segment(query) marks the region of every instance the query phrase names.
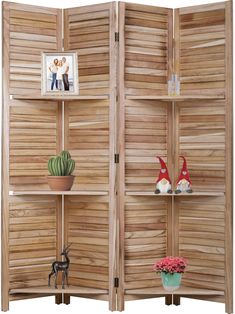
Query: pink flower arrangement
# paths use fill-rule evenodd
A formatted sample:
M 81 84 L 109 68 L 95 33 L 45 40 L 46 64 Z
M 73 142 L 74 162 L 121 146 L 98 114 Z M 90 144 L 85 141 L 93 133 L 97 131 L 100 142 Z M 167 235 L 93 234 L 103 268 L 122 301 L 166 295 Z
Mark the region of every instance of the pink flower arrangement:
M 158 261 L 154 264 L 153 268 L 156 272 L 175 273 L 184 273 L 185 269 L 187 265 L 187 261 L 183 258 L 179 257 L 174 257 L 168 256 Z

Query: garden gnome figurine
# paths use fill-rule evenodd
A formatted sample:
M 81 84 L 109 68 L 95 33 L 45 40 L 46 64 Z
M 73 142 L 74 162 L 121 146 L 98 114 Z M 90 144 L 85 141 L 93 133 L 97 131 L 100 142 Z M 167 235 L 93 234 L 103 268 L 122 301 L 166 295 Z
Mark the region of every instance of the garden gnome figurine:
M 168 172 L 167 166 L 166 165 L 162 158 L 157 156 L 161 165 L 161 167 L 159 175 L 156 181 L 156 187 L 155 194 L 164 193 L 172 193 L 171 182 Z
M 177 194 L 183 192 L 192 193 L 191 185 L 191 181 L 189 176 L 189 172 L 188 171 L 185 157 L 181 156 L 180 156 L 183 160 L 183 165 L 179 176 L 176 184 L 176 188 L 175 193 Z

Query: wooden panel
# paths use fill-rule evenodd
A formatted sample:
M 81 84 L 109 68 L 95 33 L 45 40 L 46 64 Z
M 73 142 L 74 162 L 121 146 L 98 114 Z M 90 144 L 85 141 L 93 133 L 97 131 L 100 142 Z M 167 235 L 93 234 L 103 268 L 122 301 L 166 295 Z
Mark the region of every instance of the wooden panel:
M 136 4 L 126 3 L 125 6 L 125 82 L 126 94 L 137 95 L 162 95 L 167 94 L 167 81 L 172 69 L 172 33 L 173 28 L 172 23 L 173 22 L 171 9 Z
M 212 4 L 208 11 L 208 6 L 204 6 L 188 8 L 183 8 L 176 11 L 176 22 L 178 22 L 176 30 L 177 38 L 178 59 L 175 61 L 180 63 L 178 68 L 181 82 L 181 94 L 186 95 L 190 94 L 221 95 L 225 95 L 225 70 L 226 66 L 225 49 L 226 36 L 225 23 L 225 2 L 219 5 L 215 4 L 215 5 Z
M 176 108 L 179 118 L 179 124 L 177 129 L 179 150 L 178 149 L 178 154 L 186 157 L 193 188 L 196 191 L 225 191 L 225 101 L 192 101 L 190 102 L 180 103 Z M 180 162 L 179 169 L 182 165 L 180 160 Z
M 131 289 L 148 288 L 161 286 L 161 281 L 160 276 L 155 274 L 153 270 L 153 265 L 156 260 L 167 255 L 167 242 L 168 210 L 170 210 L 170 203 L 167 198 L 162 197 L 157 199 L 153 197 L 133 196 L 127 196 L 125 206 L 125 238 L 124 242 L 125 248 L 125 271 L 124 288 L 128 290 L 131 295 Z
M 111 17 L 110 12 L 110 3 L 105 4 L 86 6 L 79 8 L 64 9 L 65 19 L 64 18 L 65 41 L 65 50 L 72 50 L 78 52 L 79 82 L 80 95 L 96 95 L 109 94 L 109 72 L 110 70 L 109 65 L 110 41 L 109 26 Z
M 56 197 L 54 196 L 10 196 L 9 211 L 9 275 L 10 289 L 34 287 L 43 286 L 47 286 L 48 275 L 51 269 L 51 263 L 56 257 Z
M 56 102 L 24 101 L 17 101 L 15 100 L 11 102 L 10 111 L 10 189 L 25 190 L 48 189 L 48 185 L 46 181 L 46 176 L 48 175 L 47 164 L 50 157 L 57 154 L 57 147 L 59 142 L 58 133 L 60 128 L 58 118 L 59 106 Z
M 9 8 L 9 40 L 10 48 L 9 89 L 9 93 L 13 95 L 18 95 L 27 94 L 27 93 L 40 95 L 41 91 L 41 53 L 45 51 L 50 52 L 60 50 L 61 46 L 61 10 L 54 9 L 50 8 L 36 7 L 35 6 L 10 3 Z
M 74 174 L 76 176 L 73 189 L 86 190 L 109 191 L 109 102 L 105 100 L 91 100 L 89 101 L 75 101 L 66 103 L 65 112 L 65 146 L 70 152 L 77 165 Z
M 224 197 L 191 197 L 190 199 L 182 197 L 177 199 L 177 204 L 179 220 L 179 255 L 185 257 L 188 261 L 188 268 L 183 277 L 183 284 L 195 288 L 215 289 L 222 292 L 225 288 L 225 219 L 225 212 Z
M 67 232 L 67 239 L 68 243 L 72 243 L 70 253 L 71 264 L 70 267 L 70 285 L 91 288 L 108 289 L 109 285 L 109 223 L 109 211 L 108 196 L 66 196 L 65 201 L 65 205 L 66 219 L 65 224 Z
M 150 192 L 155 190 L 155 185 L 156 177 L 159 171 L 160 166 L 155 156 L 162 156 L 167 163 L 168 145 L 169 134 L 168 125 L 168 112 L 170 108 L 166 102 L 146 100 L 126 100 L 125 105 L 125 168 L 125 175 L 126 191 L 148 191 Z

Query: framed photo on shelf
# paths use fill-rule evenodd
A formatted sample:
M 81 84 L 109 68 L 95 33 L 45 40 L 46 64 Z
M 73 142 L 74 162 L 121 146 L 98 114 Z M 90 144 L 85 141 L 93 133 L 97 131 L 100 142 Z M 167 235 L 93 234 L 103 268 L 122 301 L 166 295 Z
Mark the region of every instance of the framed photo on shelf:
M 54 95 L 58 96 L 71 95 L 79 95 L 78 68 L 78 57 L 76 52 L 42 52 L 41 71 L 41 95 Z

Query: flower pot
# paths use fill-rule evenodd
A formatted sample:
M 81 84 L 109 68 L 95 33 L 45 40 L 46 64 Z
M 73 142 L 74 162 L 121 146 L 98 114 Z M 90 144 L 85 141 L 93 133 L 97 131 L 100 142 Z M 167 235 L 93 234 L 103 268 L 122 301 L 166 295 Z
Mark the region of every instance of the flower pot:
M 70 190 L 73 184 L 74 180 L 74 176 L 70 175 L 71 176 L 48 176 L 47 178 L 48 184 L 51 189 L 51 190 L 58 191 L 66 191 Z
M 162 283 L 165 290 L 170 291 L 174 291 L 178 289 L 180 287 L 182 274 L 180 273 L 169 273 L 161 272 Z

